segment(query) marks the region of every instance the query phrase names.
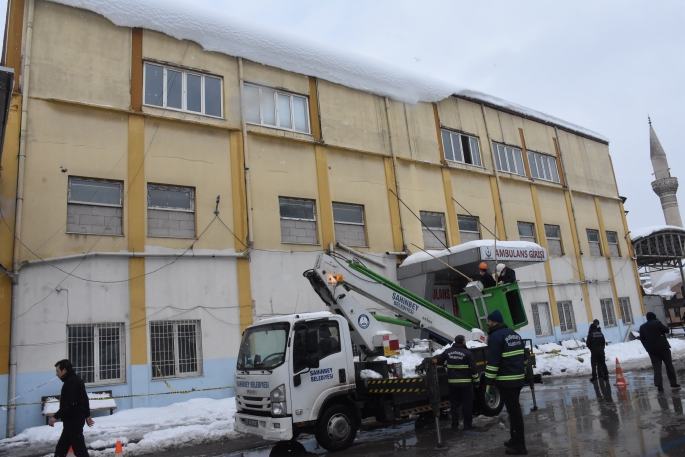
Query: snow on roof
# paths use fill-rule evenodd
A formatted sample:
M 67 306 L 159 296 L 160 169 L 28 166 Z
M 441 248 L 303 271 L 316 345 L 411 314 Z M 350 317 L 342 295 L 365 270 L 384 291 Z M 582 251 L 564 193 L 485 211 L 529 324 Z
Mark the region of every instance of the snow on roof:
M 318 42 L 312 39 L 235 18 L 225 12 L 207 8 L 190 1 L 176 0 L 50 0 L 58 3 L 95 12 L 104 16 L 118 26 L 143 28 L 164 33 L 180 40 L 190 40 L 199 44 L 206 50 L 243 58 L 285 70 L 316 77 L 352 88 L 409 103 L 426 102 L 436 102 L 455 95 L 502 108 L 607 143 L 607 138 L 590 130 L 548 115 L 480 92 L 469 90 L 457 84 L 413 71 L 357 53 Z
M 634 241 L 639 238 L 645 237 L 662 230 L 671 230 L 680 231 L 685 233 L 685 229 L 681 227 L 668 225 L 657 225 L 653 226 L 649 226 L 637 229 L 630 230 L 631 239 Z
M 677 268 L 666 272 L 663 274 L 652 288 L 652 293 L 656 294 L 664 289 L 668 289 L 670 293 L 671 287 L 682 282 L 682 278 L 680 273 Z
M 400 266 L 401 267 L 407 266 L 416 263 L 431 259 L 435 257 L 439 258 L 445 256 L 481 247 L 494 247 L 494 240 L 475 240 L 442 250 L 427 250 L 428 253 L 421 251 L 408 256 Z M 543 249 L 535 243 L 523 241 L 498 241 L 497 244 L 498 249 Z

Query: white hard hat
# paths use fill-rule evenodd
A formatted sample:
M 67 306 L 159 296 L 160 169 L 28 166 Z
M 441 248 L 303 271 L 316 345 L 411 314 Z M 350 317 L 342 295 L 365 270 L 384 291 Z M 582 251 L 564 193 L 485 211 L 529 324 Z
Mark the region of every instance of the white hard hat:
M 504 268 L 505 270 L 505 264 L 501 263 L 499 264 L 497 264 L 496 269 L 497 272 L 500 273 L 501 273 Z

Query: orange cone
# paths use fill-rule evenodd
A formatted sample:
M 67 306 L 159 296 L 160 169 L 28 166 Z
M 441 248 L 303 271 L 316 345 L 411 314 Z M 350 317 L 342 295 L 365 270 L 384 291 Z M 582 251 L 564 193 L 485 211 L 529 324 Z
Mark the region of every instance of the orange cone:
M 619 387 L 625 387 L 630 384 L 625 380 L 625 379 L 624 375 L 620 366 L 620 363 L 617 357 L 616 359 L 616 382 L 612 385 Z
M 73 451 L 73 447 L 70 446 L 69 450 L 67 454 L 67 457 L 75 457 L 75 455 Z
M 115 455 L 120 454 L 124 455 L 123 454 L 123 451 L 121 441 L 118 439 L 116 443 L 115 451 Z

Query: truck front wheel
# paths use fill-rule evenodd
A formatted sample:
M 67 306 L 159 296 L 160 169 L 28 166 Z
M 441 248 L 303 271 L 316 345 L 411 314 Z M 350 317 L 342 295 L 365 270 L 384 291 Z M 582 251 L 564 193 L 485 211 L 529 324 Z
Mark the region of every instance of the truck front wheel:
M 482 385 L 477 393 L 480 404 L 480 410 L 483 415 L 490 417 L 498 415 L 503 408 L 504 404 L 500 393 L 496 386 L 491 386 L 490 391 L 490 396 L 486 393 L 486 389 L 485 385 Z
M 357 430 L 356 418 L 352 409 L 345 405 L 340 404 L 336 404 L 327 409 L 319 419 L 316 425 L 316 429 L 315 436 L 319 444 L 327 450 L 333 452 L 341 451 L 348 448 L 353 442 L 356 436 Z

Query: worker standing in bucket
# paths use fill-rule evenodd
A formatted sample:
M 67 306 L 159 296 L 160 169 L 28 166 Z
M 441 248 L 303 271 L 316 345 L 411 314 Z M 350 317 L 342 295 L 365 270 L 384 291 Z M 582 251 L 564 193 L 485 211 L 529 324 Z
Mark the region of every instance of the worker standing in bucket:
M 517 281 L 516 277 L 515 270 L 508 267 L 503 263 L 499 263 L 496 267 L 497 275 L 497 284 L 508 284 L 513 283 Z
M 486 288 L 494 287 L 497 285 L 492 275 L 488 272 L 488 268 L 486 262 L 481 262 L 479 265 L 480 275 L 477 281 L 479 281 L 483 284 L 483 289 L 488 289 Z
M 490 395 L 490 388 L 494 385 L 498 390 L 506 407 L 510 420 L 510 439 L 504 442 L 506 455 L 528 455 L 525 443 L 523 417 L 519 399 L 521 390 L 525 382 L 525 370 L 527 362 L 527 357 L 521 336 L 504 324 L 502 314 L 498 309 L 488 315 L 487 322 L 489 329 L 488 354 L 485 376 L 487 394 Z
M 463 430 L 466 431 L 473 428 L 472 419 L 472 408 L 474 392 L 474 383 L 476 390 L 479 386 L 479 376 L 473 356 L 471 352 L 467 347 L 464 335 L 457 335 L 452 345 L 447 349 L 436 357 L 437 361 L 441 364 L 445 363 L 447 368 L 450 402 L 450 410 L 452 418 L 452 430 L 457 432 L 459 424 L 459 409 L 461 408 L 464 423 Z

